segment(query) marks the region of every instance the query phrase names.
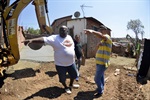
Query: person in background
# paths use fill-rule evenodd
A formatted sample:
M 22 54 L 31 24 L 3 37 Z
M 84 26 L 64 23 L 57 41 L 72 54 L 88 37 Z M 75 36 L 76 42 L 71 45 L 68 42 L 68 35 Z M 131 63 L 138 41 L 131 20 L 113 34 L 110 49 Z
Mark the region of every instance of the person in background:
M 79 35 L 75 35 L 74 41 L 75 47 L 76 63 L 76 66 L 78 70 L 78 71 L 79 72 L 80 68 L 81 64 L 81 60 L 84 55 L 81 42 L 80 41 L 80 36 Z M 78 72 L 78 76 L 76 79 L 77 82 L 79 79 L 79 73 Z
M 75 63 L 75 55 L 74 46 L 74 42 L 71 36 L 69 35 L 68 34 L 68 29 L 65 25 L 61 26 L 59 30 L 59 34 L 53 35 L 46 37 L 42 37 L 38 38 L 30 39 L 23 41 L 25 44 L 36 43 L 44 43 L 52 46 L 54 50 L 54 61 L 56 69 L 58 74 L 59 79 L 59 83 L 60 81 L 64 87 L 65 91 L 66 91 L 66 93 L 70 94 L 72 93 L 71 89 L 73 85 L 73 83 L 75 79 L 77 76 L 77 71 Z M 70 77 L 70 82 L 68 87 L 66 83 L 67 74 L 68 73 Z
M 99 39 L 100 40 L 98 44 L 97 45 L 97 49 L 98 47 L 96 54 L 96 71 L 94 79 L 97 86 L 97 90 L 96 88 L 97 92 L 94 94 L 94 98 L 96 98 L 101 97 L 104 91 L 104 83 L 105 85 L 104 77 L 104 73 L 108 66 L 109 66 L 109 62 L 111 54 L 112 45 L 112 41 L 110 37 L 107 33 L 106 30 L 108 28 L 104 27 L 102 30 L 102 33 L 100 32 L 89 29 L 86 29 L 84 30 L 85 34 L 89 35 L 88 34 L 96 35 Z

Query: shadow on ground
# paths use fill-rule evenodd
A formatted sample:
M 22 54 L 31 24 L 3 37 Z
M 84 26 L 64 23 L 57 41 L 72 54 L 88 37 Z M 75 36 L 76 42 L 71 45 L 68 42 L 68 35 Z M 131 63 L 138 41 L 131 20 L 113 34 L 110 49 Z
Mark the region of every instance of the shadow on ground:
M 4 81 L 8 76 L 4 71 L 4 76 L 2 77 L 0 77 L 0 88 L 3 86 L 4 82 Z
M 93 100 L 94 99 L 93 96 L 96 92 L 97 91 L 82 91 L 78 92 L 78 93 L 76 97 L 74 97 L 74 100 Z
M 36 76 L 36 72 L 40 73 L 39 72 L 41 71 L 37 70 L 33 70 L 32 68 L 25 68 L 27 69 L 16 70 L 13 74 L 12 72 L 11 76 L 14 80 L 23 78 L 32 77 Z
M 52 77 L 56 75 L 58 73 L 55 71 L 49 71 L 44 73 L 46 74 L 50 77 Z
M 66 93 L 65 92 L 63 88 L 60 88 L 56 86 L 52 87 L 43 89 L 32 95 L 24 99 L 24 100 L 28 100 L 37 96 L 40 96 L 41 97 L 50 99 L 57 98 L 60 96 L 61 96 L 62 93 Z

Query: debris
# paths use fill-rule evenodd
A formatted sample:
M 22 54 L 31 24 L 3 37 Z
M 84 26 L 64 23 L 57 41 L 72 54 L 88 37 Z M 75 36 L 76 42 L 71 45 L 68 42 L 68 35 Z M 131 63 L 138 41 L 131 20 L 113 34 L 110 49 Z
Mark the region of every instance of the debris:
M 118 54 L 113 53 L 112 52 L 111 57 L 116 58 L 118 57 Z
M 120 74 L 120 69 L 116 69 L 114 75 L 116 76 Z
M 136 76 L 136 75 L 132 73 L 129 73 L 126 75 L 131 76 Z
M 134 66 L 126 66 L 126 65 L 122 67 L 127 70 L 137 71 L 137 68 Z

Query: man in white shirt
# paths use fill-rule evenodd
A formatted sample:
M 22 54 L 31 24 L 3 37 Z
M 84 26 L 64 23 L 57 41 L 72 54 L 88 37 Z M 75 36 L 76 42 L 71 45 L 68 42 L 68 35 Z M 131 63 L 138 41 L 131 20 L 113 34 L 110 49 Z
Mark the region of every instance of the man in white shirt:
M 52 35 L 48 37 L 42 37 L 38 38 L 30 39 L 23 41 L 25 44 L 36 43 L 44 43 L 52 46 L 54 50 L 54 61 L 59 78 L 59 82 L 61 82 L 65 89 L 66 93 L 71 94 L 71 88 L 73 85 L 74 80 L 77 76 L 77 71 L 75 63 L 75 58 L 74 43 L 72 38 L 69 34 L 68 36 L 68 28 L 65 26 L 61 26 L 59 30 L 59 34 L 55 35 Z M 66 75 L 67 71 L 70 77 L 70 82 L 69 87 L 67 86 L 66 81 Z

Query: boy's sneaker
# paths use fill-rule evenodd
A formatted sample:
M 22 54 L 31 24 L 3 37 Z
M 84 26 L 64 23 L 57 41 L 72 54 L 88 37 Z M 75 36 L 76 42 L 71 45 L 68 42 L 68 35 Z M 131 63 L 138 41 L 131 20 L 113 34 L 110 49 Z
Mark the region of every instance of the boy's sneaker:
M 81 86 L 78 84 L 73 84 L 73 88 L 79 88 Z
M 71 94 L 72 93 L 70 89 L 68 88 L 65 89 L 65 90 L 67 94 Z

